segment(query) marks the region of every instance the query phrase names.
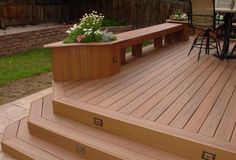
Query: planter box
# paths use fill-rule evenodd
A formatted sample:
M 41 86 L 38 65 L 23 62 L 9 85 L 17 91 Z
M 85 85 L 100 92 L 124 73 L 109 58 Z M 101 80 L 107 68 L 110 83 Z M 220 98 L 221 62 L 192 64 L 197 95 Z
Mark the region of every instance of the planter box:
M 105 78 L 113 75 L 120 72 L 120 68 L 121 64 L 125 62 L 125 51 L 124 53 L 126 47 L 132 46 L 132 55 L 135 57 L 142 57 L 142 43 L 146 40 L 154 39 L 155 47 L 161 47 L 158 42 L 161 42 L 164 36 L 170 37 L 171 41 L 174 40 L 181 41 L 186 40 L 184 26 L 181 24 L 167 23 L 157 25 L 135 30 L 123 33 L 116 34 L 118 40 L 104 43 L 81 43 L 63 44 L 63 42 L 59 42 L 47 45 L 44 47 L 52 49 L 52 62 L 54 78 L 54 82 L 66 81 L 70 81 L 87 80 L 99 78 Z
M 47 48 L 52 48 L 52 61 L 54 81 L 62 81 L 81 80 L 85 80 L 108 77 L 115 74 L 120 72 L 120 47 L 113 42 L 103 43 L 85 43 L 63 44 L 62 42 L 58 42 L 48 45 L 44 46 Z
M 168 19 L 165 21 L 168 23 L 174 23 L 183 24 L 184 26 L 184 30 L 183 34 L 185 34 L 181 36 L 186 38 L 184 39 L 187 41 L 188 41 L 190 36 L 191 35 L 192 35 L 191 27 L 189 23 L 187 22 L 189 21 L 179 21 Z

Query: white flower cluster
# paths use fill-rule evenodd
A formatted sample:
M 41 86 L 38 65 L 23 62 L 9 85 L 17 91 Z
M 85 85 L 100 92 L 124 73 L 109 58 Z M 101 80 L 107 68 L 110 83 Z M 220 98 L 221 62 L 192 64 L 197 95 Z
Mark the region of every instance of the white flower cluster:
M 113 34 L 113 33 L 107 31 L 101 31 L 102 24 L 104 17 L 102 14 L 99 14 L 95 11 L 91 12 L 93 13 L 88 14 L 86 13 L 80 21 L 80 24 L 78 25 L 76 24 L 68 30 L 65 32 L 68 33 L 68 37 L 65 39 L 65 43 L 77 42 L 79 43 L 84 42 L 82 43 L 97 42 L 103 41 L 104 42 L 115 40 L 116 38 Z
M 95 21 L 93 21 L 94 25 L 96 22 L 100 22 L 99 21 L 104 19 L 104 16 L 101 14 L 97 15 L 99 14 L 95 11 L 91 11 L 93 12 L 89 14 L 85 13 L 85 14 L 82 18 L 81 20 L 80 18 L 81 23 L 85 23 L 84 22 L 88 20 L 86 19 L 91 19 Z
M 98 36 L 103 34 L 103 32 L 99 30 L 98 30 L 94 32 L 95 35 L 99 35 Z
M 82 28 L 87 29 L 93 29 L 93 31 L 97 30 L 101 27 L 103 19 L 104 19 L 104 15 L 103 17 L 102 14 L 98 15 L 96 11 L 91 12 L 93 13 L 88 14 L 86 13 L 80 21 L 80 26 L 82 26 Z
M 80 28 L 80 26 L 76 24 L 74 24 L 74 26 L 70 28 L 65 32 L 68 34 L 69 34 L 73 31 L 78 28 Z
M 188 18 L 187 14 L 183 13 L 185 14 L 175 14 L 170 16 L 170 19 L 173 20 L 178 20 L 183 21 L 188 19 Z
M 66 32 L 67 34 L 71 34 L 70 33 L 78 28 L 82 28 L 85 33 L 88 34 L 93 31 L 98 29 L 98 26 L 99 28 L 101 24 L 100 24 L 104 18 L 104 16 L 102 16 L 102 14 L 97 15 L 99 14 L 95 11 L 92 11 L 92 13 L 88 14 L 86 12 L 82 19 L 80 19 L 80 24 L 78 25 L 76 24 L 68 30 Z

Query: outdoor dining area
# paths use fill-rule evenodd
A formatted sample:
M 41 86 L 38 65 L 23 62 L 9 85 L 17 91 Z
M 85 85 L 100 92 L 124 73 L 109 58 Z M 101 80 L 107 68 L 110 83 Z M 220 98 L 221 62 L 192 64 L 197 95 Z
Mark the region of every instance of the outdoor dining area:
M 189 53 L 190 55 L 192 48 L 196 47 L 200 48 L 198 60 L 200 57 L 201 52 L 203 49 L 207 55 L 210 49 L 215 49 L 216 51 L 215 56 L 222 60 L 225 59 L 231 59 L 235 58 L 234 52 L 236 47 L 229 51 L 230 42 L 232 31 L 236 26 L 233 25 L 234 17 L 235 12 L 236 14 L 235 1 L 233 0 L 216 0 L 198 1 L 190 1 L 191 12 L 189 18 L 192 27 L 200 32 L 195 39 L 193 44 Z
M 188 20 L 182 21 L 167 20 L 165 23 L 112 35 L 113 41 L 92 42 L 88 43 L 82 42 L 84 35 L 78 38 L 70 37 L 66 40 L 74 43 L 57 42 L 45 45 L 44 47 L 51 49 L 53 74 L 53 93 L 32 102 L 30 112 L 28 116 L 8 126 L 3 136 L 2 147 L 3 151 L 20 160 L 42 159 L 69 160 L 176 160 L 236 160 L 236 43 L 233 38 L 236 7 L 234 0 L 191 0 Z M 147 46 L 142 44 L 147 41 L 153 42 Z M 83 25 L 75 26 L 79 29 Z M 73 33 L 73 28 L 68 31 Z

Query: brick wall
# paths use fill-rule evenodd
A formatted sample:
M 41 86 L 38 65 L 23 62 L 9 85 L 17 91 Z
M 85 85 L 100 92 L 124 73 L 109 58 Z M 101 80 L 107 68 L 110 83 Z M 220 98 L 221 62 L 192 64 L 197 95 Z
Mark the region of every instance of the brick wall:
M 0 38 L 0 55 L 6 55 L 13 54 L 17 52 L 24 51 L 35 48 L 39 48 L 46 44 L 63 40 L 64 39 L 66 35 L 65 31 L 70 27 L 68 26 L 62 26 L 58 27 L 59 26 L 56 27 L 47 29 L 43 29 L 39 30 L 26 32 L 13 34 L 1 35 Z M 115 33 L 118 33 L 126 31 L 132 30 L 132 26 L 126 26 L 122 27 L 109 27 L 109 30 Z
M 17 52 L 29 50 L 29 49 L 42 47 L 45 44 L 50 43 L 62 40 L 66 35 L 65 31 L 68 29 L 68 26 L 61 26 L 59 27 L 51 28 L 47 29 L 43 29 L 39 30 L 26 32 L 13 34 L 1 35 L 0 38 L 0 55 L 2 55 L 13 54 Z

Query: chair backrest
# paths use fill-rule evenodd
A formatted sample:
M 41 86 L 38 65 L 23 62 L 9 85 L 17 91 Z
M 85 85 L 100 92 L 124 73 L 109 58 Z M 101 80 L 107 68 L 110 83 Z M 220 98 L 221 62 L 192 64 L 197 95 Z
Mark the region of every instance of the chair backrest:
M 232 0 L 215 0 L 215 6 L 221 8 L 230 8 L 231 6 Z
M 193 27 L 206 28 L 215 29 L 215 1 L 213 0 L 190 0 L 191 13 L 190 14 L 190 20 Z

